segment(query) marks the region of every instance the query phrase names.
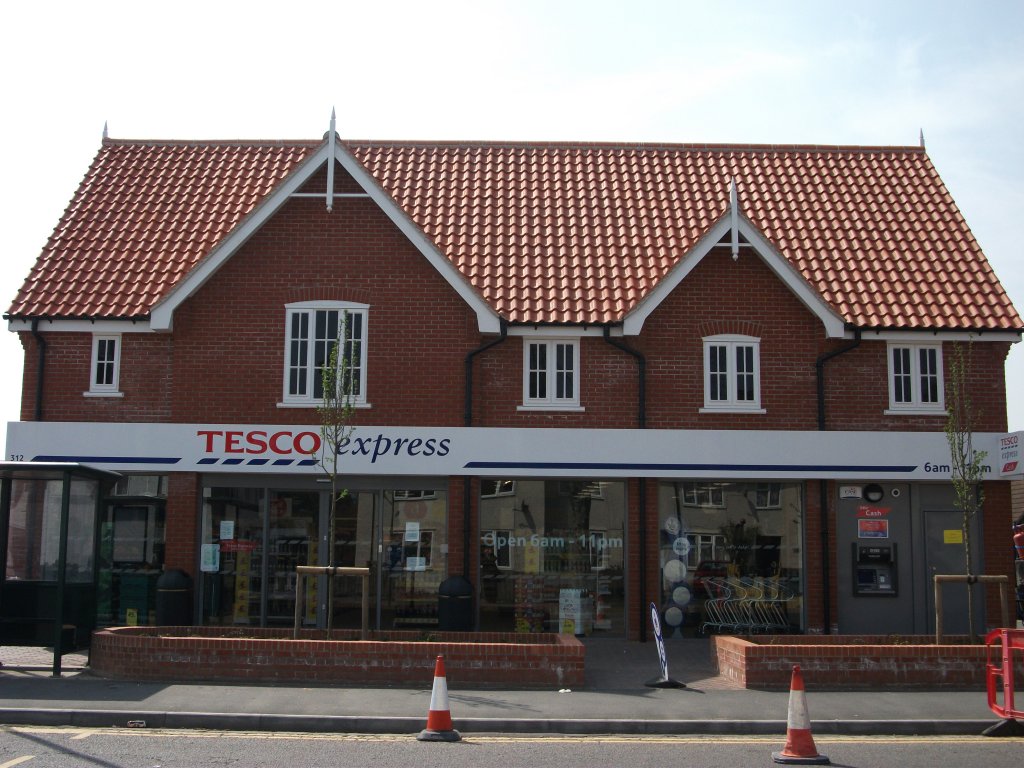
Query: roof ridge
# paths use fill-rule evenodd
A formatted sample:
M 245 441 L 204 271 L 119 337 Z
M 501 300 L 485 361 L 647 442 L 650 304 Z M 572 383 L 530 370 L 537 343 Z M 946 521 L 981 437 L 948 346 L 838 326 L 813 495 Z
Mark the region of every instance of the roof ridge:
M 322 144 L 324 140 L 300 139 L 135 139 L 106 137 L 102 139 L 102 146 L 123 145 L 148 146 L 191 146 L 195 147 L 214 146 L 247 146 L 315 147 Z
M 925 148 L 918 145 L 858 145 L 794 144 L 706 143 L 642 142 L 560 141 L 497 140 L 491 141 L 472 140 L 468 141 L 450 140 L 397 140 L 341 139 L 346 146 L 365 148 L 395 147 L 470 148 L 580 149 L 702 151 L 753 152 L 905 152 L 925 153 Z
M 925 148 L 915 145 L 782 144 L 675 142 L 557 141 L 503 140 L 439 140 L 435 141 L 419 139 L 402 140 L 340 139 L 343 144 L 350 147 L 371 148 L 488 148 L 576 150 L 593 149 L 623 151 L 660 151 L 751 152 L 767 153 L 772 152 L 844 152 L 861 153 L 866 152 L 925 153 Z M 323 139 L 140 139 L 104 137 L 103 146 L 125 145 L 146 146 L 251 146 L 314 147 L 322 144 Z

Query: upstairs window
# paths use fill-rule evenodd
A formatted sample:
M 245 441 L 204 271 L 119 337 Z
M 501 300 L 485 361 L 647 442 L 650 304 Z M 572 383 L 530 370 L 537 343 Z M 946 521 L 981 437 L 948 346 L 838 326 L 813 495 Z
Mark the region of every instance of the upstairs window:
M 579 409 L 579 340 L 555 339 L 536 340 L 524 339 L 524 363 L 523 367 L 524 381 L 523 408 Z
M 759 338 L 741 336 L 712 336 L 704 339 L 705 410 L 760 410 Z
M 933 344 L 890 344 L 888 348 L 889 352 L 889 389 L 891 410 L 901 412 L 937 412 L 945 410 L 944 402 L 941 345 Z
M 85 394 L 89 396 L 120 396 L 119 387 L 119 378 L 121 339 L 120 335 L 93 335 L 90 371 L 90 384 L 89 389 Z
M 338 356 L 339 364 L 344 366 L 345 377 L 341 384 L 354 405 L 366 405 L 366 374 L 367 306 L 343 302 L 302 302 L 286 306 L 285 368 L 284 375 L 284 405 L 317 405 L 323 402 L 323 370 L 330 360 L 335 346 L 340 342 L 343 346 Z

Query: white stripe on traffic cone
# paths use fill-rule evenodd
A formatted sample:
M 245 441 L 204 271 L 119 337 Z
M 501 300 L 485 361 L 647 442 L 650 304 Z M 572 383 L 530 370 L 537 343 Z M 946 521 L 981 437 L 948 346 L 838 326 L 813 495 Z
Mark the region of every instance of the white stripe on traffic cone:
M 426 727 L 416 738 L 421 741 L 445 741 L 452 742 L 461 740 L 461 736 L 458 731 L 454 730 L 449 709 L 449 704 L 444 665 L 442 656 L 437 656 L 436 661 L 433 686 Z
M 804 684 L 799 665 L 793 666 L 788 710 L 787 733 L 786 745 L 782 751 L 772 753 L 773 762 L 785 764 L 810 764 L 825 765 L 830 764 L 829 758 L 818 753 L 812 736 L 809 716 L 806 704 Z

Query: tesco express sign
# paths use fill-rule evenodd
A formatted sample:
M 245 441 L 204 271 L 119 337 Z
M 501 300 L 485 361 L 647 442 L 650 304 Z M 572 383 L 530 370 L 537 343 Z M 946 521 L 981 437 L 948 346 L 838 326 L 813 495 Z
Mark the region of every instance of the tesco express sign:
M 229 430 L 201 429 L 195 432 L 202 441 L 204 453 L 210 455 L 236 454 L 257 457 L 270 453 L 280 456 L 293 456 L 297 454 L 306 457 L 318 454 L 323 444 L 320 433 L 311 431 Z M 388 437 L 380 433 L 367 437 L 345 437 L 338 443 L 336 455 L 364 456 L 369 457 L 372 464 L 384 456 L 404 457 L 445 457 L 450 451 L 452 438 Z

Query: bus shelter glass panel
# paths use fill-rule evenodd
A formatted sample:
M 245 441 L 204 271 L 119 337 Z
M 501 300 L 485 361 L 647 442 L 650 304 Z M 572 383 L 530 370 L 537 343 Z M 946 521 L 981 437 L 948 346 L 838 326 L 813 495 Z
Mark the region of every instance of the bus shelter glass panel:
M 479 586 L 480 626 L 482 630 L 530 632 L 561 632 L 579 635 L 600 634 L 621 636 L 625 634 L 624 577 L 626 490 L 625 482 L 596 480 L 554 480 L 482 479 L 480 501 L 480 561 Z
M 264 536 L 263 516 L 264 494 L 262 489 L 213 487 L 204 490 L 200 559 L 202 606 L 202 623 L 214 625 L 260 625 L 262 613 L 261 603 L 263 578 Z
M 8 531 L 6 577 L 7 581 L 34 581 L 55 582 L 58 578 L 62 497 L 62 480 L 29 480 L 15 479 L 12 484 L 12 496 Z M 92 583 L 94 571 L 94 536 L 98 483 L 90 480 L 71 480 L 65 577 L 67 583 Z
M 54 646 L 54 675 L 60 674 L 60 655 L 76 647 L 87 647 L 96 621 L 95 557 L 97 504 L 99 496 L 99 480 L 72 478 L 68 472 L 60 479 L 15 477 L 10 479 L 10 504 L 7 510 L 3 580 L 0 585 L 0 642 L 13 645 Z M 67 522 L 62 578 L 61 567 L 63 498 L 66 480 L 68 493 Z
M 662 629 L 665 636 L 693 636 L 715 632 L 735 634 L 799 632 L 802 627 L 803 524 L 804 508 L 802 489 L 800 483 L 764 482 L 679 481 L 659 485 L 659 553 L 661 580 L 660 599 Z

